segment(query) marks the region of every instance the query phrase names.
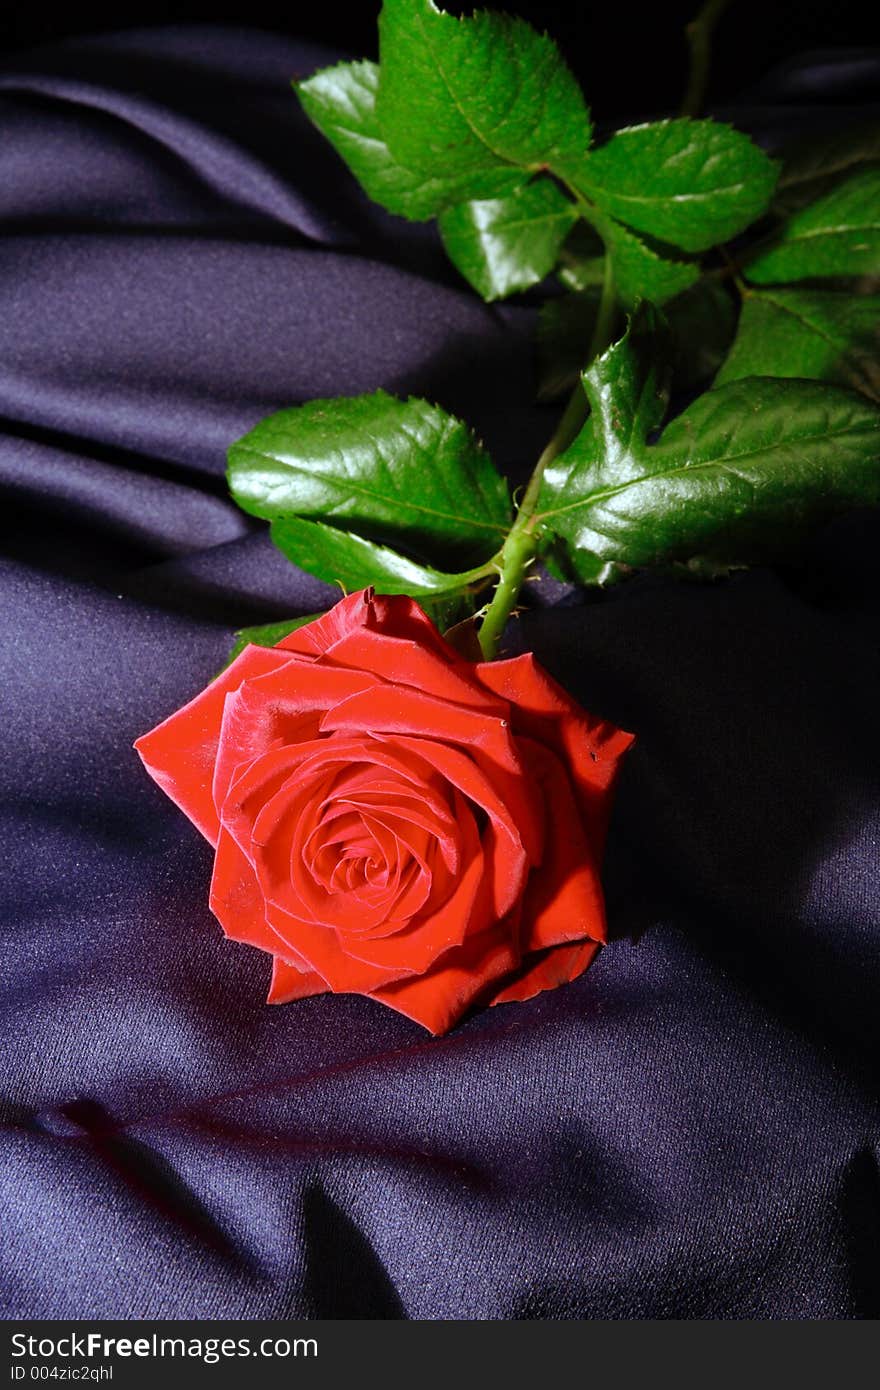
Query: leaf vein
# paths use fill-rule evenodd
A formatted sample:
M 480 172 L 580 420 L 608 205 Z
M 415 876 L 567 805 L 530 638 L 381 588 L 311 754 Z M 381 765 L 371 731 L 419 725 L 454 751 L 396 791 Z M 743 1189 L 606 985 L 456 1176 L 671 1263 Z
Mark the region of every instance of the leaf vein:
M 594 492 L 585 497 L 559 507 L 544 511 L 540 515 L 539 520 L 543 521 L 580 508 L 589 509 L 632 488 L 653 480 L 665 480 L 704 471 L 708 469 L 727 469 L 729 464 L 736 460 L 759 457 L 770 452 L 766 445 L 758 449 L 745 450 L 741 453 L 729 454 L 700 462 L 688 463 L 655 473 L 645 473 L 617 485 Z M 809 435 L 810 444 L 830 441 L 856 433 L 850 426 L 837 430 L 830 430 L 820 435 Z M 793 438 L 771 446 L 772 451 L 781 454 L 785 452 L 796 452 L 801 441 Z M 878 426 L 860 427 L 858 433 L 870 436 L 878 433 Z

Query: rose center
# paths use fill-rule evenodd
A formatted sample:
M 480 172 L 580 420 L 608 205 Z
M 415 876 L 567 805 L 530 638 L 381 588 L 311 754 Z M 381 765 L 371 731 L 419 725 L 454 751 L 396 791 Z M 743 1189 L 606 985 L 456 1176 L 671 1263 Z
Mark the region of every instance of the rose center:
M 314 830 L 305 851 L 305 860 L 315 883 L 330 895 L 384 891 L 409 868 L 412 856 L 400 842 L 387 831 L 379 838 L 382 828 L 367 822 L 362 814 L 352 810 L 341 814 L 334 809 Z

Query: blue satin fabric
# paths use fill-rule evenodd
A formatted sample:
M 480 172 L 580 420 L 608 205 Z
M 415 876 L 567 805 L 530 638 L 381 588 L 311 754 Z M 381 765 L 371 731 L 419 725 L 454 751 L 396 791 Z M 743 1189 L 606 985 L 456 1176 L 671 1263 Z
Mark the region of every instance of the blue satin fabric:
M 709 588 L 638 579 L 599 601 L 544 583 L 515 633 L 586 705 L 638 733 L 615 807 L 606 877 L 615 942 L 577 984 L 473 1017 L 441 1041 L 371 1001 L 333 995 L 270 1009 L 267 958 L 224 940 L 206 905 L 211 850 L 143 773 L 130 743 L 198 690 L 223 662 L 234 626 L 317 609 L 335 593 L 286 564 L 224 494 L 224 447 L 275 406 L 376 388 L 424 394 L 469 417 L 515 478 L 551 431 L 554 411 L 534 405 L 533 306 L 485 307 L 455 278 L 430 228 L 407 226 L 368 206 L 334 154 L 300 116 L 287 82 L 334 56 L 268 35 L 203 27 L 73 41 L 9 62 L 0 73 L 0 244 L 2 568 L 2 1119 L 0 1306 L 7 1317 L 832 1318 L 880 1314 L 877 1054 L 880 975 L 876 523 L 858 518 L 825 531 L 800 575 L 757 571 Z M 847 120 L 846 86 L 863 57 L 811 58 L 764 86 L 738 118 L 773 139 Z

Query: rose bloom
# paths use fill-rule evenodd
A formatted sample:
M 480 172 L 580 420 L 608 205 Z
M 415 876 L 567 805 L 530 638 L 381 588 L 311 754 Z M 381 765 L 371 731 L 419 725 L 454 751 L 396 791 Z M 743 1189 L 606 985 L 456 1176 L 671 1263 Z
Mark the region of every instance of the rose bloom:
M 249 646 L 209 687 L 134 745 L 151 775 L 216 849 L 209 903 L 228 937 L 268 951 L 274 962 L 269 1001 L 280 1003 L 328 991 L 361 993 L 404 1013 L 438 1035 L 451 1028 L 471 1006 L 525 999 L 580 975 L 606 938 L 600 866 L 613 782 L 632 736 L 586 713 L 529 655 L 493 662 L 467 662 L 449 645 L 419 606 L 407 597 L 380 597 L 369 590 L 355 593 L 272 648 Z

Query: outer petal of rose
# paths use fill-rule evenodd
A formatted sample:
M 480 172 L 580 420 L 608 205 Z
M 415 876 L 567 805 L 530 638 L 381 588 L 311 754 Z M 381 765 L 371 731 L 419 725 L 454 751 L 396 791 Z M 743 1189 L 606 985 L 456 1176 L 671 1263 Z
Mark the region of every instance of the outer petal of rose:
M 428 695 L 473 709 L 479 709 L 503 719 L 508 715 L 507 702 L 492 694 L 485 685 L 474 677 L 472 665 L 461 660 L 451 661 L 449 654 L 419 641 L 361 627 L 347 636 L 333 647 L 327 658 L 328 662 L 372 674 L 393 686 L 409 686 Z
M 267 998 L 268 1003 L 281 1004 L 307 997 L 328 992 L 328 987 L 325 981 L 314 972 L 300 970 L 295 966 L 289 964 L 277 955 L 273 960 L 273 970 L 270 988 Z
M 482 998 L 495 982 L 515 969 L 520 961 L 515 939 L 519 931 L 515 915 L 510 921 L 466 941 L 464 945 L 448 953 L 423 975 L 370 991 L 372 997 L 418 1022 L 435 1035 L 443 1034 L 453 1027 L 476 1000 Z
M 248 646 L 225 671 L 191 701 L 135 742 L 134 746 L 150 775 L 212 844 L 216 844 L 220 826 L 211 791 L 213 774 L 226 696 L 245 680 L 285 666 L 290 658 L 277 650 Z
M 585 971 L 601 948 L 597 942 L 587 942 L 579 944 L 555 947 L 525 958 L 515 980 L 506 985 L 486 1002 L 491 1005 L 527 1000 L 545 990 L 569 983 Z
M 634 736 L 588 713 L 539 664 L 530 652 L 513 659 L 481 663 L 475 668 L 478 679 L 491 690 L 510 702 L 515 731 L 549 744 L 558 751 L 569 766 L 585 812 L 591 820 L 591 833 L 602 840 L 606 831 L 610 805 L 609 794 L 617 774 L 619 761 L 634 740 Z
M 217 808 L 221 806 L 238 771 L 279 741 L 292 745 L 315 738 L 321 713 L 351 695 L 376 685 L 375 677 L 348 670 L 329 668 L 292 653 L 266 673 L 267 680 L 259 676 L 248 680 L 226 695 L 211 791 Z
M 227 831 L 221 829 L 210 888 L 209 905 L 229 939 L 257 947 L 274 955 L 281 948 L 279 939 L 266 920 L 265 903 L 252 866 Z
M 604 942 L 607 938 L 604 899 L 599 873 L 600 846 L 587 836 L 566 771 L 560 759 L 542 744 L 522 737 L 520 746 L 544 798 L 547 834 L 544 860 L 529 876 L 524 900 L 522 942 L 524 953 L 586 938 Z
M 394 596 L 375 594 L 372 599 L 372 615 L 368 626 L 380 633 L 385 633 L 413 641 L 422 646 L 429 647 L 439 655 L 453 663 L 460 663 L 461 659 L 455 649 L 445 642 L 434 623 L 414 599 L 401 595 Z
M 277 644 L 278 648 L 299 653 L 312 657 L 320 656 L 331 646 L 349 633 L 371 621 L 371 602 L 372 590 L 367 589 L 354 592 L 341 600 L 325 614 L 287 635 Z
M 432 648 L 452 661 L 460 660 L 454 650 L 443 640 L 434 624 L 413 600 L 405 596 L 377 596 L 371 587 L 348 595 L 320 618 L 288 635 L 277 645 L 283 649 L 302 653 L 308 656 L 323 656 L 353 632 L 363 628 L 409 639 Z
M 275 950 L 282 955 L 293 954 L 303 960 L 304 965 L 322 976 L 334 992 L 370 993 L 374 989 L 398 980 L 411 972 L 400 968 L 379 967 L 356 959 L 347 954 L 334 928 L 297 918 L 275 903 L 266 903 L 267 921 L 277 935 Z

